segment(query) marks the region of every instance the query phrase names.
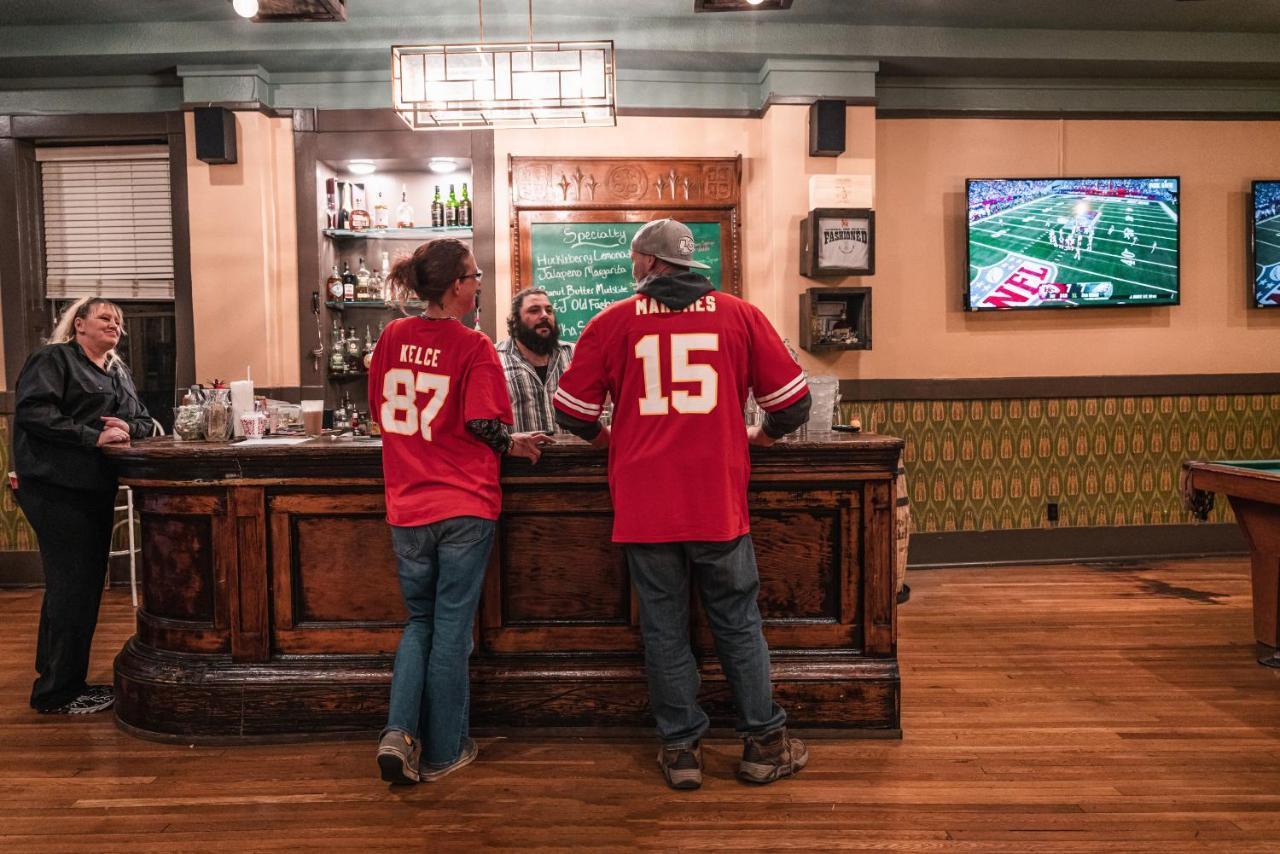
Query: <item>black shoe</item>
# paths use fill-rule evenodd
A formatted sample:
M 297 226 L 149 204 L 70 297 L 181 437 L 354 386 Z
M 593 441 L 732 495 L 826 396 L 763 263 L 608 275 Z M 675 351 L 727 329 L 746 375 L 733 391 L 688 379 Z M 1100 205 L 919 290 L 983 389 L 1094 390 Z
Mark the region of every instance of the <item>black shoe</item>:
M 114 694 L 112 686 L 98 685 L 96 686 L 87 686 L 84 692 L 74 699 L 58 707 L 38 710 L 42 714 L 86 715 L 102 711 L 110 708 L 114 703 Z
M 908 585 L 904 584 L 897 594 L 896 602 L 899 606 L 909 601 L 911 591 Z

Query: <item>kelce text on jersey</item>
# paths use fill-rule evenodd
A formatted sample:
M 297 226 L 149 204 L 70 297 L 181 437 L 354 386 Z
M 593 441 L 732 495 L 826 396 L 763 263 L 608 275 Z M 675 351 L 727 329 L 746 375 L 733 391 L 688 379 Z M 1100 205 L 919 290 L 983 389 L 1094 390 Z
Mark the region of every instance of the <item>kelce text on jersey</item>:
M 411 344 L 401 344 L 400 363 L 414 364 L 426 367 L 437 367 L 440 350 L 433 348 L 426 348 Z

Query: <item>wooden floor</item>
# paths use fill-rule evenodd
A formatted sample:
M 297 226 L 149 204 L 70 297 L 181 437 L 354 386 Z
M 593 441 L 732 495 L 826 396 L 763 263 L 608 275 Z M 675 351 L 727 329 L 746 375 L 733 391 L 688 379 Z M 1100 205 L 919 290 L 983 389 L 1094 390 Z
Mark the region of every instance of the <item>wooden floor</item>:
M 731 777 L 739 746 L 730 739 L 708 741 L 708 780 L 696 793 L 675 793 L 662 785 L 648 740 L 485 738 L 476 764 L 438 783 L 394 790 L 376 779 L 372 740 L 229 748 L 197 748 L 149 743 L 118 732 L 109 716 L 70 719 L 37 716 L 26 708 L 39 590 L 0 592 L 0 851 L 319 851 L 524 849 L 582 847 L 594 850 L 775 848 L 979 852 L 1280 851 L 1280 673 L 1255 664 L 1246 559 L 1217 559 L 1156 564 L 934 570 L 911 574 L 912 600 L 901 612 L 903 740 L 814 739 L 810 766 L 797 778 L 757 789 Z M 110 593 L 96 645 L 93 677 L 108 682 L 112 655 L 132 630 L 127 592 Z

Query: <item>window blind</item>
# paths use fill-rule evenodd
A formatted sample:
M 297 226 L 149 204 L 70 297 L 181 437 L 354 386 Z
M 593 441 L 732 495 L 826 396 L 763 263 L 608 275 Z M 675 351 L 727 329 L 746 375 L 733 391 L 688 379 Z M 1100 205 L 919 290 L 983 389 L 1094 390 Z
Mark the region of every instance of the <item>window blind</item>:
M 48 299 L 71 299 L 96 294 L 113 299 L 174 299 L 173 243 L 168 150 L 163 145 L 38 148 L 36 154 L 41 173 L 45 259 L 45 292 Z

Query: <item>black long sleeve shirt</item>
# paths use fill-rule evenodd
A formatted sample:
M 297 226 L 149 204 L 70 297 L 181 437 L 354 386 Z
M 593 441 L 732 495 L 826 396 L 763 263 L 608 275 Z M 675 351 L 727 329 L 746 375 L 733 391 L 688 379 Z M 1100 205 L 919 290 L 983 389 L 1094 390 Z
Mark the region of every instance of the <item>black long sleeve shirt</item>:
M 102 416 L 113 416 L 127 422 L 131 438 L 140 439 L 152 434 L 152 419 L 139 398 L 127 368 L 121 363 L 106 371 L 92 362 L 75 341 L 43 346 L 28 356 L 17 382 L 13 448 L 15 469 L 20 486 L 25 479 L 37 480 L 73 489 L 109 492 L 117 487 L 117 477 L 106 457 L 96 445 L 103 428 Z

